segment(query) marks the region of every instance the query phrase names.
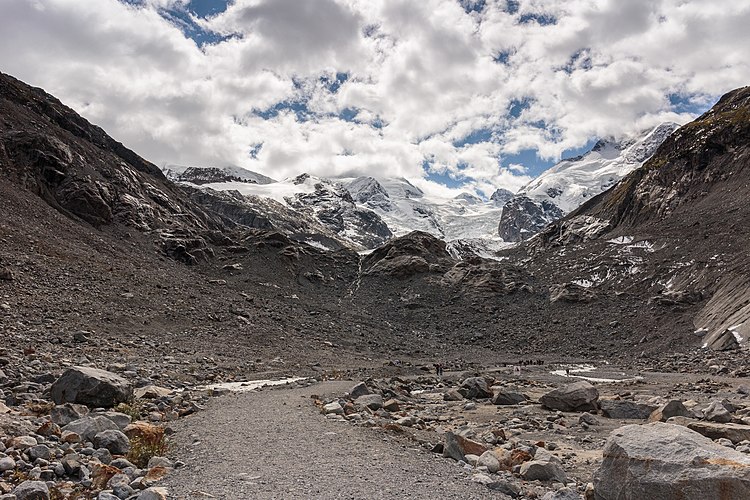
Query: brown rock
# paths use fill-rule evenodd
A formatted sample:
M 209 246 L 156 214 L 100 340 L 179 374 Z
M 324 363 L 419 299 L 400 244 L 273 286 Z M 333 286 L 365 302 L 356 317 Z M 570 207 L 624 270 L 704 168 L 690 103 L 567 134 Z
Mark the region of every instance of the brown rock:
M 723 438 L 731 440 L 735 444 L 745 440 L 750 440 L 750 425 L 745 425 L 730 423 L 718 423 L 699 421 L 688 422 L 687 427 L 711 439 L 716 439 Z
M 446 432 L 443 453 L 443 457 L 450 458 L 457 460 L 465 460 L 465 456 L 469 454 L 472 455 L 481 456 L 488 448 L 482 444 L 463 437 L 452 432 Z

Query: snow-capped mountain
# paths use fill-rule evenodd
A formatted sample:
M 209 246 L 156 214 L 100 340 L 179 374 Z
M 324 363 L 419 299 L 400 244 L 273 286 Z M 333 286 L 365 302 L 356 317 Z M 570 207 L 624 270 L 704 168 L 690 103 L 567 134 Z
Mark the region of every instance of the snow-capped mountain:
M 275 183 L 276 180 L 258 173 L 237 166 L 215 167 L 193 167 L 171 164 L 167 164 L 162 169 L 166 177 L 172 181 L 189 183 L 199 185 L 222 182 L 242 182 L 260 184 L 266 184 Z
M 654 154 L 659 145 L 679 127 L 676 123 L 663 123 L 637 139 L 630 139 L 621 141 L 609 140 L 599 140 L 587 154 L 561 161 L 525 186 L 509 201 L 505 204 L 498 228 L 499 235 L 506 241 L 514 242 L 528 239 L 550 222 L 575 209 L 593 197 L 609 189 L 625 176 L 639 167 Z

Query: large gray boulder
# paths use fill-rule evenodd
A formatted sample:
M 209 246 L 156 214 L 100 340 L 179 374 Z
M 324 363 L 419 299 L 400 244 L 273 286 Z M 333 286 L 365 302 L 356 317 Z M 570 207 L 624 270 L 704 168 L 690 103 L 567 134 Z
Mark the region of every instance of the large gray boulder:
M 672 400 L 652 412 L 648 419 L 649 422 L 659 422 L 657 421 L 666 422 L 669 418 L 676 417 L 694 418 L 695 416 L 691 411 L 687 409 L 681 401 L 677 400 Z
M 574 411 L 583 411 L 596 410 L 599 394 L 597 389 L 587 381 L 579 381 L 554 390 L 542 396 L 540 399 L 541 404 L 548 409 L 573 412 Z
M 741 424 L 729 423 L 720 423 L 697 421 L 687 421 L 685 425 L 690 429 L 699 433 L 711 439 L 728 439 L 737 444 L 743 441 L 750 441 L 750 426 Z
M 653 411 L 657 409 L 656 405 L 652 405 L 625 400 L 608 400 L 604 399 L 598 401 L 602 413 L 605 417 L 615 419 L 624 419 L 645 420 L 649 418 Z
M 93 443 L 97 449 L 104 448 L 113 454 L 118 455 L 126 455 L 130 449 L 130 442 L 127 436 L 119 430 L 105 430 L 95 435 Z
M 683 426 L 655 422 L 649 424 L 624 426 L 612 432 L 603 451 L 603 462 L 594 477 L 595 500 L 668 500 L 739 499 L 750 498 L 750 457 L 727 447 L 722 446 Z
M 57 404 L 62 404 L 67 402 L 84 404 L 91 407 L 111 407 L 119 403 L 127 401 L 132 395 L 133 391 L 132 385 L 125 379 L 113 373 L 95 368 L 77 366 L 68 369 L 51 387 L 50 394 L 53 401 Z
M 521 477 L 528 481 L 532 481 L 536 480 L 543 481 L 554 481 L 562 483 L 567 483 L 568 479 L 559 459 L 542 448 L 538 448 L 532 461 L 525 462 L 521 465 L 520 472 Z
M 49 490 L 45 482 L 39 481 L 31 481 L 29 480 L 22 483 L 13 490 L 16 500 L 49 500 L 50 498 Z
M 96 435 L 107 430 L 119 430 L 118 426 L 115 423 L 103 416 L 96 416 L 92 417 L 84 417 L 74 421 L 63 427 L 62 430 L 73 432 L 79 435 L 83 441 L 88 441 L 93 442 Z
M 494 394 L 492 399 L 492 403 L 496 405 L 516 405 L 524 403 L 528 400 L 528 397 L 523 394 L 515 392 L 510 391 L 500 390 Z
M 474 399 L 493 398 L 493 393 L 487 379 L 483 377 L 469 377 L 462 382 L 461 386 L 458 390 L 466 399 Z

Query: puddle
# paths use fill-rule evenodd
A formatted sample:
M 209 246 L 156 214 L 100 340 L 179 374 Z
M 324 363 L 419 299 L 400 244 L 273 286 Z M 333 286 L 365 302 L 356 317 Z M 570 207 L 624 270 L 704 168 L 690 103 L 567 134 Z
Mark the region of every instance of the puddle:
M 597 367 L 590 365 L 571 365 L 569 368 L 569 376 L 566 372 L 565 368 L 556 370 L 549 372 L 550 374 L 563 377 L 571 378 L 575 378 L 592 382 L 609 383 L 618 383 L 636 381 L 640 381 L 644 378 L 640 376 L 627 377 L 626 374 L 621 372 L 621 376 L 626 376 L 625 378 L 614 378 L 594 377 L 582 375 L 580 374 L 589 373 L 595 371 Z
M 279 380 L 257 380 L 241 382 L 233 382 L 208 385 L 201 388 L 202 389 L 212 389 L 210 390 L 225 389 L 234 392 L 249 392 L 264 387 L 284 385 L 300 381 L 309 380 L 309 377 L 293 377 Z

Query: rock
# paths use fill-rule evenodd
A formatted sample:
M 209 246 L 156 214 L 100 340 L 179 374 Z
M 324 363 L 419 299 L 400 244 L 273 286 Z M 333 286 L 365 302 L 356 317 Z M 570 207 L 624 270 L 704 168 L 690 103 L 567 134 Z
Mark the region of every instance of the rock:
M 50 498 L 49 490 L 45 482 L 38 481 L 25 481 L 15 488 L 13 492 L 17 500 L 49 500 Z
M 460 401 L 464 399 L 464 396 L 460 393 L 458 389 L 454 388 L 447 390 L 443 395 L 443 399 L 446 401 Z
M 111 372 L 103 370 L 87 367 L 76 366 L 68 369 L 59 379 L 52 384 L 50 395 L 53 401 L 57 404 L 69 402 L 84 404 L 93 407 L 111 407 L 119 403 L 127 401 L 132 395 L 132 386 L 127 380 Z
M 383 403 L 383 408 L 388 411 L 391 412 L 398 412 L 400 409 L 400 405 L 397 399 L 390 399 Z
M 371 394 L 370 390 L 364 382 L 360 382 L 353 387 L 349 392 L 351 398 L 356 399 L 362 396 L 366 395 Z
M 567 477 L 563 469 L 559 460 L 554 456 L 542 448 L 538 448 L 534 456 L 533 460 L 525 462 L 521 465 L 520 473 L 521 477 L 528 481 L 538 480 L 541 481 L 556 481 L 564 484 L 567 483 Z
M 377 394 L 367 394 L 359 397 L 355 399 L 354 404 L 361 407 L 366 407 L 374 411 L 379 409 L 383 407 L 383 399 L 381 395 Z
M 11 457 L 8 456 L 0 458 L 0 473 L 2 473 L 9 470 L 13 470 L 15 467 L 15 460 Z
M 608 418 L 617 419 L 623 419 L 646 420 L 657 408 L 656 406 L 624 400 L 609 400 L 605 399 L 598 402 L 603 415 Z
M 77 433 L 83 441 L 89 441 L 93 442 L 95 436 L 99 433 L 106 430 L 118 430 L 118 426 L 110 420 L 102 416 L 97 416 L 93 417 L 84 417 L 75 421 L 74 421 L 63 427 L 63 435 L 65 431 Z
M 168 497 L 168 492 L 166 488 L 160 487 L 151 487 L 142 491 L 136 498 L 136 500 L 166 500 Z
M 737 388 L 737 393 L 743 395 L 750 395 L 750 386 L 743 384 Z
M 600 424 L 600 423 L 596 417 L 590 413 L 584 413 L 579 416 L 579 424 L 584 423 L 590 426 L 595 426 Z
M 80 456 L 75 453 L 71 453 L 64 456 L 60 461 L 63 467 L 66 474 L 73 476 L 77 476 L 80 471 L 82 466 Z
M 641 425 L 628 425 L 612 432 L 603 451 L 603 462 L 594 477 L 595 499 L 600 500 L 618 499 L 627 500 L 683 500 L 687 498 L 696 499 L 733 499 L 750 498 L 750 457 L 715 443 L 709 439 L 684 427 L 660 422 Z
M 77 443 L 81 441 L 81 436 L 75 432 L 69 431 L 62 431 L 60 438 L 61 442 L 66 443 Z
M 35 446 L 30 447 L 27 451 L 27 453 L 32 461 L 39 459 L 45 460 L 49 461 L 51 456 L 49 447 L 43 444 L 40 444 Z
M 49 437 L 50 436 L 61 436 L 61 430 L 58 425 L 51 421 L 47 421 L 37 429 L 36 433 L 40 435 Z
M 323 410 L 325 414 L 333 414 L 342 415 L 344 412 L 343 407 L 337 402 L 333 402 L 327 404 L 323 406 Z
M 730 423 L 715 423 L 699 421 L 691 421 L 687 423 L 686 427 L 703 435 L 711 439 L 718 439 L 723 438 L 728 439 L 737 444 L 746 440 L 750 440 L 750 425 L 746 425 Z
M 566 487 L 565 487 L 553 492 L 548 492 L 543 496 L 541 500 L 581 500 L 581 495 L 575 491 Z
M 118 455 L 123 455 L 127 454 L 130 448 L 130 443 L 128 437 L 122 432 L 118 430 L 106 430 L 96 434 L 93 441 L 96 448 L 104 448 L 108 450 L 113 454 Z
M 445 433 L 445 436 L 443 452 L 443 457 L 456 459 L 465 461 L 465 455 L 470 454 L 480 456 L 487 451 L 487 447 L 480 443 L 468 439 L 449 431 Z
M 130 424 L 132 420 L 130 416 L 126 414 L 118 412 L 112 411 L 108 411 L 100 414 L 98 414 L 108 419 L 117 425 L 120 430 L 124 429 Z
M 500 469 L 500 463 L 498 459 L 492 451 L 488 450 L 480 456 L 478 463 L 479 466 L 487 467 L 488 471 L 492 473 L 497 473 Z
M 598 390 L 592 385 L 585 381 L 579 381 L 554 390 L 542 396 L 540 401 L 544 407 L 554 410 L 567 411 L 585 411 L 597 409 L 597 402 L 599 395 Z
M 549 287 L 550 299 L 549 297 L 550 303 L 560 302 L 577 303 L 586 303 L 591 302 L 597 298 L 596 293 L 590 288 L 585 287 L 575 283 L 565 283 L 563 284 L 555 284 Z
M 648 422 L 664 422 L 668 419 L 675 416 L 686 417 L 691 418 L 695 415 L 686 408 L 681 401 L 673 400 L 657 409 L 648 417 Z
M 5 445 L 10 448 L 11 447 L 18 450 L 25 450 L 32 447 L 37 445 L 37 440 L 30 436 L 19 436 L 11 438 L 6 441 Z
M 514 405 L 521 404 L 527 401 L 528 399 L 525 395 L 520 393 L 501 390 L 494 394 L 492 399 L 492 403 L 496 405 Z
M 164 457 L 154 456 L 149 459 L 147 467 L 150 469 L 155 467 L 174 468 L 174 463 L 168 458 Z
M 153 385 L 146 386 L 134 389 L 133 393 L 136 398 L 147 399 L 155 399 L 167 396 L 172 393 L 171 389 L 166 388 Z
M 488 380 L 483 377 L 469 377 L 462 382 L 461 386 L 458 390 L 466 399 L 475 399 L 492 398 L 493 396 L 492 390 L 489 387 Z
M 713 401 L 703 412 L 705 420 L 715 422 L 724 423 L 731 422 L 732 416 L 729 410 L 719 401 Z
M 115 495 L 107 491 L 101 491 L 97 497 L 97 500 L 121 500 Z
M 75 420 L 77 420 L 89 414 L 89 409 L 84 405 L 65 403 L 67 404 L 59 405 L 52 409 L 50 413 L 50 420 L 59 426 L 64 426 Z

